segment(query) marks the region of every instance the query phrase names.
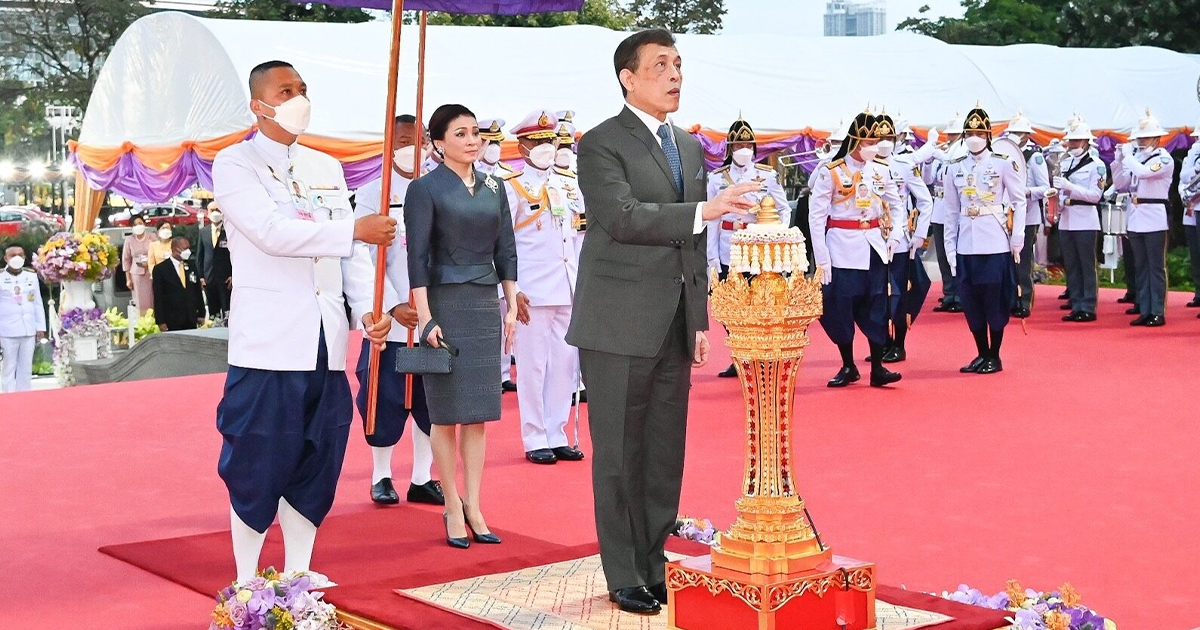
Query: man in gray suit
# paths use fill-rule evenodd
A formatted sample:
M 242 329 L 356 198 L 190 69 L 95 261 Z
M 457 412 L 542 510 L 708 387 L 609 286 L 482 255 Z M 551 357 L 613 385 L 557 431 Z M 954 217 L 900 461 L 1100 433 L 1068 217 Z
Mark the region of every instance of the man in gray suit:
M 668 114 L 677 110 L 682 79 L 680 58 L 672 34 L 656 28 L 631 35 L 618 46 L 613 61 L 628 106 L 587 133 L 579 143 L 578 168 L 581 192 L 588 201 L 589 226 L 582 248 L 574 306 L 567 341 L 579 348 L 584 379 L 588 384 L 596 522 L 602 560 L 611 600 L 628 613 L 656 614 L 666 602 L 664 542 L 675 526 L 681 488 L 691 367 L 706 363 L 710 346 L 704 333 L 708 327 L 705 223 L 728 212 L 745 212 L 753 203 L 742 196 L 761 189 L 760 183 L 731 186 L 706 203 L 706 172 L 700 143 L 668 120 Z

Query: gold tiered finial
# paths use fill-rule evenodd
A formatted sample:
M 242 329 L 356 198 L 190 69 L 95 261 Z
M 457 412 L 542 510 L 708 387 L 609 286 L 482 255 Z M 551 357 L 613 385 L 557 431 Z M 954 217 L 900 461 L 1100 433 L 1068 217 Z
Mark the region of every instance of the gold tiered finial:
M 767 195 L 760 203 L 756 222 L 763 225 L 778 225 L 782 224 L 781 218 L 773 198 Z

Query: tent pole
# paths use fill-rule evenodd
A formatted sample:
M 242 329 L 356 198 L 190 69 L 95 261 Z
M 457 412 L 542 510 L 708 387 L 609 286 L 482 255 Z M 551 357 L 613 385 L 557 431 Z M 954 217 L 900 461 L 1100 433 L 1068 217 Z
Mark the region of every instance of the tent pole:
M 419 20 L 419 33 L 417 79 L 414 132 L 415 136 L 414 140 L 419 148 L 424 146 L 423 103 L 427 12 L 421 10 Z M 412 409 L 413 385 L 413 374 L 405 374 L 405 409 Z M 412 171 L 412 180 L 420 177 L 423 164 L 423 151 L 417 150 L 414 154 L 414 161 Z M 414 330 L 409 329 L 407 340 L 407 346 L 411 348 L 414 344 Z M 411 290 L 407 300 L 411 306 L 413 300 Z
M 391 166 L 395 143 L 394 130 L 395 126 L 396 94 L 399 73 L 400 41 L 403 20 L 404 0 L 393 0 L 388 83 L 386 98 L 384 136 L 382 159 L 382 177 L 380 215 L 388 216 L 390 211 L 390 197 L 392 170 Z M 367 435 L 374 435 L 378 398 L 378 387 L 381 351 L 377 346 L 371 344 L 369 359 L 368 388 L 366 404 L 365 431 Z M 373 316 L 376 322 L 382 319 L 387 247 L 377 247 L 374 289 Z

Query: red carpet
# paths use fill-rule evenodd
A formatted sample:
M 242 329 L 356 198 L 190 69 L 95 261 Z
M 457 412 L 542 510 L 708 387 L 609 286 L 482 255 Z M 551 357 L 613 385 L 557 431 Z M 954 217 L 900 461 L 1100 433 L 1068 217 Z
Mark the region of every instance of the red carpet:
M 1052 589 L 1068 579 L 1083 593 L 1084 602 L 1115 619 L 1123 630 L 1186 630 L 1200 625 L 1200 526 L 1194 497 L 1200 474 L 1193 451 L 1200 438 L 1195 409 L 1195 372 L 1200 325 L 1184 294 L 1172 294 L 1164 329 L 1130 328 L 1113 291 L 1102 291 L 1099 323 L 1061 324 L 1053 287 L 1041 287 L 1027 337 L 1014 325 L 1004 343 L 1005 372 L 990 378 L 956 373 L 974 352 L 961 315 L 924 313 L 911 334 L 903 381 L 887 392 L 858 385 L 837 392 L 823 387 L 836 368 L 836 352 L 816 326 L 797 391 L 797 413 L 809 421 L 796 443 L 803 462 L 798 482 L 824 538 L 838 553 L 877 562 L 881 581 L 923 591 L 953 590 L 962 581 L 995 593 L 1012 577 L 1033 588 Z M 101 546 L 219 531 L 228 528 L 227 496 L 215 470 L 220 441 L 213 420 L 223 376 L 206 376 L 0 396 L 4 432 L 0 442 L 0 560 L 20 585 L 60 585 L 68 596 L 27 596 L 7 613 L 3 627 L 69 628 L 87 625 L 113 630 L 203 627 L 213 600 L 95 551 Z M 514 396 L 505 396 L 505 419 L 492 427 L 482 506 L 492 527 L 569 547 L 594 542 L 588 464 L 535 468 L 522 460 Z M 742 409 L 736 383 L 714 377 L 726 364 L 718 327 L 712 334 L 718 357 L 695 374 L 682 511 L 728 526 L 741 474 Z M 370 458 L 362 439 L 354 438 L 347 455 L 335 516 L 372 510 L 368 497 Z M 378 562 L 424 562 L 413 544 L 395 544 Z M 404 478 L 410 461 L 408 440 L 397 450 L 396 475 Z M 317 558 L 333 553 L 325 536 L 318 540 Z
M 490 630 L 498 627 L 486 621 L 467 618 L 394 591 L 575 559 L 599 553 L 596 544 L 564 546 L 497 529 L 505 542 L 501 545 L 474 545 L 467 551 L 449 551 L 440 540 L 445 530 L 435 511 L 403 506 L 331 517 L 322 527 L 320 552 L 314 554 L 314 566 L 340 585 L 327 591 L 326 599 L 346 611 L 398 629 L 425 630 Z M 234 570 L 227 531 L 104 547 L 100 551 L 202 594 L 212 595 L 226 586 Z M 955 621 L 940 625 L 938 630 L 995 630 L 1003 625 L 1004 614 L 884 586 L 880 595 L 887 602 L 939 612 L 954 617 Z M 264 552 L 264 565 L 281 565 L 283 553 L 279 529 L 272 528 Z M 688 555 L 707 554 L 707 546 L 672 538 L 669 549 Z M 400 562 L 392 552 L 398 548 L 405 550 Z

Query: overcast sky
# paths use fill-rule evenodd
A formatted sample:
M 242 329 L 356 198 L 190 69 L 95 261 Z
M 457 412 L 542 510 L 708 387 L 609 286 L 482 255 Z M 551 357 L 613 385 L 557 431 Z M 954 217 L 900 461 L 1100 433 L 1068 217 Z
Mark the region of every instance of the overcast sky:
M 724 17 L 723 33 L 740 35 L 755 34 L 823 36 L 823 18 L 826 4 L 825 0 L 726 0 L 727 13 Z M 908 17 L 917 15 L 920 8 L 927 3 L 931 10 L 927 15 L 934 17 L 946 15 L 962 16 L 961 0 L 887 0 L 887 14 L 889 30 L 894 30 L 896 25 Z

